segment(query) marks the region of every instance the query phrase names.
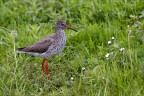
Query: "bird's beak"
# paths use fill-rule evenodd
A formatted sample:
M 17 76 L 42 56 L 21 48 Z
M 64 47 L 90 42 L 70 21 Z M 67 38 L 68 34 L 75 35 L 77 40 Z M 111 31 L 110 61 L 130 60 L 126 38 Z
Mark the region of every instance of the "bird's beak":
M 77 30 L 69 26 L 66 26 L 67 29 L 70 29 L 75 31 L 78 32 Z

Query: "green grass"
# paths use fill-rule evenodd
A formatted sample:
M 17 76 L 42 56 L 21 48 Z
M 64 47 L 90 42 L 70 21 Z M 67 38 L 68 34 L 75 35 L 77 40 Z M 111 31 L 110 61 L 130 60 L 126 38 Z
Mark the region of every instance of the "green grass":
M 144 0 L 66 0 L 0 0 L 0 96 L 61 96 L 144 96 Z M 61 54 L 49 58 L 49 63 L 51 78 L 49 82 L 46 77 L 43 82 L 44 82 L 44 86 L 42 86 L 42 78 L 41 66 L 42 58 L 36 57 L 31 57 L 27 55 L 21 54 L 16 54 L 16 48 L 23 47 L 32 44 L 41 38 L 53 33 L 54 29 L 54 22 L 59 19 L 66 20 L 68 25 L 72 26 L 78 30 L 78 34 L 70 30 L 65 30 L 67 37 L 67 43 L 65 48 Z M 108 58 L 104 57 L 107 53 L 111 56 Z M 126 49 L 122 52 L 120 51 L 121 47 L 122 48 Z M 113 41 L 109 46 L 108 41 Z M 116 39 L 111 40 L 112 36 Z M 85 67 L 85 71 L 81 70 Z M 73 76 L 74 80 L 70 80 Z

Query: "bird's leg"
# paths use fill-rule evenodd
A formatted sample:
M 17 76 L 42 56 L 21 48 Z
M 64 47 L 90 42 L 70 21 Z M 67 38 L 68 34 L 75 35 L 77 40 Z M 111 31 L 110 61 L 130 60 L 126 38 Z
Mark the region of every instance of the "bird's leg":
M 42 71 L 44 74 L 44 65 L 45 59 L 43 59 L 42 64 Z
M 43 59 L 42 64 L 42 88 L 44 85 L 44 81 L 43 83 L 44 77 L 44 64 L 46 59 Z
M 48 60 L 46 58 L 46 75 L 48 76 L 48 80 L 50 80 L 49 68 L 48 65 Z

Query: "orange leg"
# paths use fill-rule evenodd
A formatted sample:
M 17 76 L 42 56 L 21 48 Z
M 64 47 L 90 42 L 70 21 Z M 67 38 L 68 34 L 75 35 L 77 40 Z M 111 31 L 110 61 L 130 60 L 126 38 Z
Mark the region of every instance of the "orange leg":
M 48 80 L 50 80 L 49 68 L 48 65 L 48 60 L 46 58 L 46 75 L 48 76 Z
M 42 71 L 44 75 L 44 65 L 45 59 L 43 59 L 42 64 Z

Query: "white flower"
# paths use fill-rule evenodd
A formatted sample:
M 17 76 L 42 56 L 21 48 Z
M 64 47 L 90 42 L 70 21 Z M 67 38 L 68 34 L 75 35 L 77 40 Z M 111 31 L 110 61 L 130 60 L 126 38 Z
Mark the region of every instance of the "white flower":
M 133 15 L 130 15 L 130 18 L 134 20 L 137 19 L 137 16 Z
M 108 54 L 105 55 L 106 59 L 109 59 L 110 55 L 111 54 L 106 53 Z
M 122 53 L 125 49 L 126 48 L 121 48 L 120 50 Z
M 133 31 L 129 29 L 128 32 L 129 33 L 131 33 Z
M 39 91 L 43 91 L 42 88 L 39 88 Z
M 82 71 L 85 71 L 85 67 L 82 67 Z
M 73 79 L 75 78 L 71 77 L 71 81 L 75 80 Z
M 13 30 L 11 31 L 10 32 L 11 36 L 16 37 L 17 35 L 17 31 Z
M 110 39 L 114 40 L 116 38 L 113 37 Z
M 133 32 L 132 31 L 129 25 L 128 26 L 127 32 L 129 33 Z
M 111 41 L 108 41 L 109 46 L 111 43 Z

